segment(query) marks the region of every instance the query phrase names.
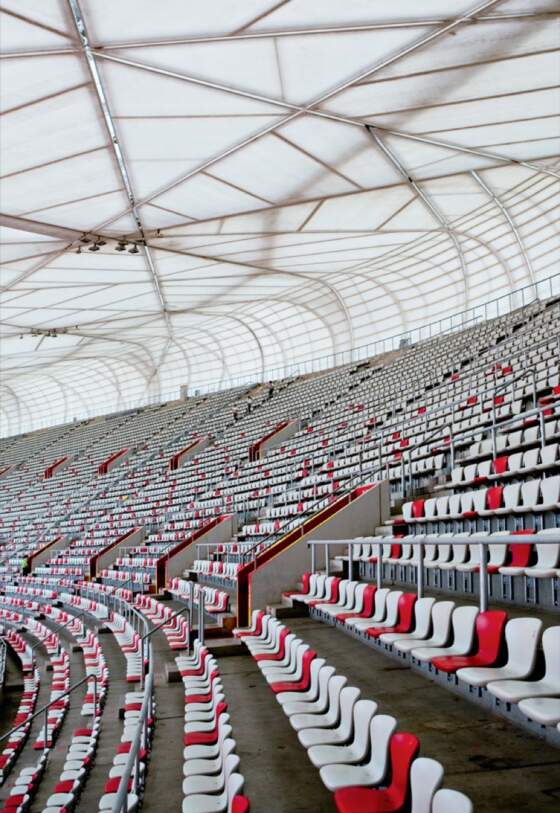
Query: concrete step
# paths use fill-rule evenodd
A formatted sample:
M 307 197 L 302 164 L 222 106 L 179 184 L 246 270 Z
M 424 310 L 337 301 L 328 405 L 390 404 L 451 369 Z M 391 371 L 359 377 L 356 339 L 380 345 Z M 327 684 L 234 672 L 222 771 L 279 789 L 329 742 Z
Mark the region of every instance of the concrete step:
M 279 619 L 288 618 L 304 617 L 308 615 L 308 611 L 306 605 L 298 602 L 293 605 L 279 604 L 274 604 L 266 606 L 266 612 L 271 615 Z

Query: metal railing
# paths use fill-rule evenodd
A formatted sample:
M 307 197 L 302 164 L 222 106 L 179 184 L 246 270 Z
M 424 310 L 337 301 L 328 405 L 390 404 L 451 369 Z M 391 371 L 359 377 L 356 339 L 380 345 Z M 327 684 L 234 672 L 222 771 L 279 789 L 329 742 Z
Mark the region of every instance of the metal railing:
M 498 545 L 524 545 L 528 544 L 549 545 L 560 545 L 560 527 L 556 535 L 550 534 L 543 535 L 531 534 L 524 539 L 517 535 L 506 532 L 498 532 L 490 538 L 474 531 L 469 537 L 449 538 L 442 539 L 438 534 L 427 534 L 416 540 L 409 535 L 404 543 L 399 537 L 398 544 L 410 545 L 418 549 L 418 556 L 404 563 L 416 568 L 417 598 L 424 597 L 424 549 L 426 545 L 453 547 L 479 544 L 479 560 L 475 563 L 479 570 L 479 607 L 481 612 L 488 610 L 488 547 Z M 379 590 L 383 584 L 383 568 L 382 553 L 384 544 L 392 544 L 375 537 L 364 537 L 359 539 L 307 541 L 307 546 L 311 548 L 311 572 L 316 573 L 316 556 L 315 549 L 321 546 L 325 547 L 326 575 L 329 576 L 330 546 L 348 545 L 348 578 L 353 579 L 353 547 L 357 545 L 370 544 L 377 547 L 376 566 L 376 585 Z
M 5 678 L 6 666 L 7 650 L 7 646 L 5 640 L 0 636 L 0 689 L 3 687 Z
M 72 685 L 64 692 L 57 694 L 57 697 L 35 712 L 27 717 L 24 721 L 10 729 L 6 734 L 0 736 L 0 744 L 11 737 L 14 733 L 22 728 L 31 724 L 34 719 L 44 714 L 44 728 L 43 751 L 49 750 L 48 739 L 48 710 L 55 704 L 59 703 L 62 698 L 68 696 L 85 683 L 93 682 L 93 718 L 97 718 L 98 704 L 98 699 L 97 676 L 90 675 L 83 678 Z

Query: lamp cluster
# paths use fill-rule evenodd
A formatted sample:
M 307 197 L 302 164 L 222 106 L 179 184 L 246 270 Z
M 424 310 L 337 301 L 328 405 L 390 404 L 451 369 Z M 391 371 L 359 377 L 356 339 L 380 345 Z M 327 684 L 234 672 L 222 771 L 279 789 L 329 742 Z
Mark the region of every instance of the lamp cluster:
M 80 239 L 81 246 L 80 244 L 75 252 L 78 254 L 82 254 L 86 247 L 88 251 L 93 252 L 99 251 L 104 246 L 108 243 L 101 237 L 95 235 L 90 237 L 86 234 L 83 234 Z M 137 242 L 133 241 L 129 241 L 122 238 L 116 242 L 115 250 L 119 252 L 127 251 L 132 254 L 138 254 L 139 252 Z

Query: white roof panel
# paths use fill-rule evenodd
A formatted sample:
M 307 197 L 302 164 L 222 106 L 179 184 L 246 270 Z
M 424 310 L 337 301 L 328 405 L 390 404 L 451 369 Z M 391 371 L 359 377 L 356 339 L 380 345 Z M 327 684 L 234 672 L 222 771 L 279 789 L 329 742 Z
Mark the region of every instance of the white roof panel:
M 163 5 L 143 0 L 26 0 L 4 0 L 0 14 L 0 78 L 3 103 L 0 234 L 2 311 L 3 434 L 141 403 L 152 397 L 176 397 L 180 383 L 199 388 L 274 369 L 291 373 L 298 362 L 344 351 L 431 321 L 546 278 L 558 268 L 560 194 L 558 8 L 554 0 L 501 0 L 480 10 L 467 0 L 385 3 L 368 0 L 245 0 L 169 1 Z M 54 336 L 36 335 L 47 326 Z

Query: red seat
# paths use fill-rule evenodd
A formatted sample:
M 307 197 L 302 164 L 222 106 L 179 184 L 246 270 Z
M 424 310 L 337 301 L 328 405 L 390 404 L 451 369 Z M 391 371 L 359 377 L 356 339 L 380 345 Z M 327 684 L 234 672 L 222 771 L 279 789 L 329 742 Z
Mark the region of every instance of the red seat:
M 489 510 L 494 510 L 498 509 L 502 507 L 503 501 L 502 502 L 504 486 L 499 485 L 487 489 L 486 496 L 486 508 Z
M 327 600 L 326 598 L 311 600 L 313 601 L 308 602 L 308 606 L 313 607 L 320 604 L 335 604 L 338 602 L 339 592 L 339 586 L 341 579 L 337 577 L 332 580 L 330 587 L 330 596 Z
M 366 632 L 369 637 L 376 638 L 380 637 L 383 633 L 407 633 L 411 631 L 413 625 L 414 611 L 414 605 L 417 598 L 417 594 L 405 593 L 400 598 L 398 604 L 398 622 L 396 626 L 390 627 L 372 627 L 367 629 Z
M 504 611 L 484 611 L 477 616 L 475 628 L 478 640 L 478 649 L 475 654 L 468 656 L 457 656 L 434 658 L 431 663 L 441 671 L 449 673 L 454 672 L 461 668 L 472 667 L 489 667 L 495 665 L 499 656 L 507 615 Z
M 300 680 L 295 682 L 280 682 L 271 684 L 271 689 L 277 694 L 284 692 L 305 692 L 309 690 L 310 684 L 310 669 L 312 660 L 316 657 L 316 652 L 310 649 L 305 651 L 302 660 L 302 676 Z
M 216 743 L 218 739 L 219 727 L 219 718 L 227 709 L 227 703 L 221 701 L 216 708 L 214 719 L 214 728 L 209 731 L 198 731 L 184 734 L 183 743 L 186 746 L 193 745 L 208 744 L 212 745 Z
M 278 652 L 271 654 L 258 654 L 254 656 L 254 661 L 282 661 L 286 653 L 285 646 L 285 639 L 290 632 L 289 628 L 285 627 L 281 631 L 279 637 L 279 647 Z
M 494 474 L 499 475 L 504 474 L 508 469 L 509 456 L 505 455 L 495 458 L 492 462 L 492 469 Z
M 368 584 L 364 592 L 363 601 L 363 608 L 360 613 L 350 612 L 342 613 L 336 616 L 337 620 L 342 621 L 349 617 L 362 618 L 367 618 L 373 615 L 375 596 L 377 588 L 374 584 Z
M 236 637 L 240 638 L 249 637 L 255 637 L 261 635 L 262 631 L 262 624 L 264 616 L 264 612 L 262 610 L 258 615 L 256 621 L 255 630 L 246 632 L 238 630 L 234 633 Z
M 234 797 L 232 805 L 232 813 L 249 813 L 250 808 L 250 804 L 248 798 L 244 796 L 238 795 Z
M 360 787 L 350 787 L 337 790 L 334 795 L 334 800 L 339 813 L 394 813 L 403 809 L 409 795 L 410 775 L 411 764 L 418 754 L 420 743 L 417 737 L 409 733 L 402 732 L 393 735 L 390 742 L 391 778 L 391 783 L 386 789 L 372 789 Z
M 419 519 L 424 517 L 424 511 L 425 499 L 418 499 L 413 501 L 412 506 L 412 517 L 415 519 Z
M 282 595 L 286 597 L 296 594 L 305 594 L 309 593 L 310 577 L 312 573 L 304 573 L 302 576 L 302 590 L 297 590 L 283 591 Z

